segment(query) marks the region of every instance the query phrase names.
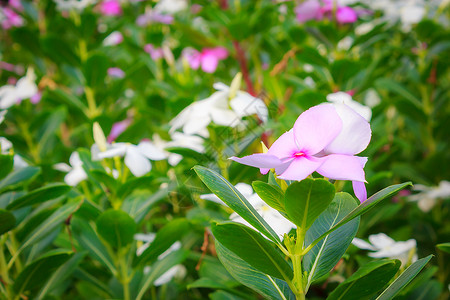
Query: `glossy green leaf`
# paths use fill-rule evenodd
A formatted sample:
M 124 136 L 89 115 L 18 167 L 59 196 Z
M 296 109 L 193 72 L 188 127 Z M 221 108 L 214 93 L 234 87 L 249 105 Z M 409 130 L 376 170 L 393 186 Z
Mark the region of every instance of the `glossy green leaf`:
M 426 256 L 427 257 L 420 259 L 411 265 L 398 277 L 390 284 L 388 288 L 384 290 L 382 294 L 377 297 L 377 300 L 388 300 L 392 299 L 416 276 L 429 261 L 433 255 Z
M 4 178 L 6 176 L 10 173 L 13 168 L 14 157 L 13 155 L 5 154 L 0 154 L 0 167 L 1 165 L 0 172 L 0 179 Z
M 133 263 L 134 267 L 138 265 L 143 266 L 150 262 L 152 262 L 155 260 L 174 243 L 180 239 L 190 228 L 190 223 L 187 219 L 180 218 L 172 221 L 167 224 L 158 231 L 154 240 L 150 245 L 141 255 L 137 257 Z
M 401 263 L 399 260 L 382 260 L 378 261 L 373 261 L 366 264 L 361 267 L 353 274 L 338 286 L 329 296 L 326 300 L 349 300 L 370 299 L 379 291 L 388 284 L 395 275 L 400 267 Z
M 276 249 L 276 245 L 262 236 L 261 234 L 246 226 L 238 223 L 229 222 L 229 223 L 212 224 L 212 231 L 215 237 L 223 246 L 232 251 L 241 258 L 254 267 L 262 272 L 274 277 L 286 280 L 292 279 L 293 275 L 292 269 L 280 252 Z
M 450 243 L 443 243 L 436 245 L 437 248 L 442 251 L 450 254 Z
M 2 209 L 0 209 L 0 235 L 1 235 L 7 232 L 13 228 L 15 227 L 16 221 L 16 220 L 13 214 L 10 212 L 6 210 Z
M 19 186 L 21 184 L 27 181 L 29 181 L 36 177 L 39 173 L 40 172 L 40 168 L 36 167 L 24 167 L 26 168 L 21 168 L 13 171 L 13 172 L 8 174 L 4 179 L 0 181 L 0 192 L 3 192 L 7 190 L 12 190 Z
M 160 260 L 159 260 L 152 265 L 149 272 L 146 275 L 140 285 L 138 294 L 135 300 L 141 300 L 148 288 L 160 277 L 171 268 L 176 265 L 182 263 L 186 258 L 189 252 L 183 249 L 181 249 L 176 251 L 172 252 Z
M 265 202 L 270 206 L 275 209 L 279 211 L 285 212 L 284 203 L 284 193 L 278 185 L 273 185 L 260 181 L 253 181 L 252 186 L 255 191 L 261 198 Z
M 359 216 L 365 213 L 372 208 L 381 201 L 393 195 L 408 186 L 412 185 L 411 181 L 404 183 L 390 186 L 380 191 L 373 195 L 368 199 L 353 210 L 340 221 L 310 244 L 307 249 L 311 248 L 330 233 Z
M 257 212 L 253 207 L 235 187 L 219 174 L 207 168 L 199 166 L 195 166 L 194 169 L 200 178 L 207 187 L 232 209 L 250 224 L 259 231 L 273 241 L 280 244 L 281 243 L 279 238 L 275 232 Z
M 300 228 L 305 231 L 310 227 L 317 218 L 328 206 L 332 201 L 334 197 L 335 191 L 334 185 L 323 179 L 305 179 L 301 181 L 292 183 L 287 189 L 285 195 L 285 206 L 286 212 L 290 219 L 294 223 Z
M 134 221 L 126 212 L 119 210 L 110 209 L 101 214 L 98 218 L 96 222 L 97 230 L 98 234 L 107 242 L 114 247 L 120 248 L 127 245 L 133 241 L 136 230 L 136 224 Z
M 229 273 L 238 281 L 244 285 L 254 290 L 267 299 L 278 299 L 282 300 L 291 299 L 296 299 L 285 281 L 280 280 L 263 273 L 250 265 L 224 246 L 217 240 L 215 243 L 218 257 Z
M 97 235 L 94 228 L 93 224 L 83 219 L 74 216 L 71 221 L 71 226 L 73 235 L 76 241 L 79 243 L 83 250 L 87 250 L 92 258 L 93 258 L 100 262 L 105 266 L 113 273 L 115 272 L 115 268 L 113 260 L 110 254 L 105 246 L 101 241 Z
M 26 291 L 33 290 L 40 286 L 56 271 L 58 267 L 65 263 L 73 254 L 67 251 L 55 251 L 51 252 L 48 252 L 45 256 L 38 259 L 25 267 L 22 271 L 18 276 L 14 282 L 13 290 L 19 295 Z
M 302 262 L 304 269 L 308 273 L 307 288 L 314 281 L 328 273 L 337 263 L 347 250 L 357 232 L 359 224 L 359 218 L 356 218 L 328 235 L 311 249 L 304 257 Z M 355 199 L 349 194 L 340 192 L 336 194 L 334 199 L 328 207 L 316 220 L 307 232 L 305 236 L 305 244 L 308 245 L 332 227 L 357 206 Z
M 41 188 L 35 190 L 17 199 L 8 205 L 7 209 L 11 210 L 18 209 L 23 207 L 32 205 L 55 199 L 67 193 L 71 190 L 71 187 L 65 184 L 56 183 L 54 184 L 49 184 Z

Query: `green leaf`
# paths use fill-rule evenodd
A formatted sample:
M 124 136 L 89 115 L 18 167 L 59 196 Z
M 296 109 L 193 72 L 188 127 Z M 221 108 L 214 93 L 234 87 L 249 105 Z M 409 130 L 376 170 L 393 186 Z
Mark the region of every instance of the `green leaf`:
M 19 295 L 26 291 L 35 289 L 42 285 L 54 272 L 57 268 L 67 261 L 72 255 L 72 253 L 65 251 L 54 251 L 46 254 L 45 256 L 38 259 L 24 268 L 15 281 L 13 286 L 13 290 Z
M 436 245 L 437 248 L 442 251 L 450 254 L 450 242 L 448 243 L 443 243 Z
M 2 209 L 0 209 L 0 235 L 1 235 L 7 232 L 13 228 L 15 227 L 16 221 L 16 220 L 13 214 L 10 212 L 6 210 Z
M 106 241 L 114 247 L 120 248 L 127 245 L 133 241 L 136 230 L 136 224 L 132 218 L 125 212 L 120 210 L 109 209 L 103 213 L 99 216 L 96 222 L 97 230 L 98 234 Z
M 83 259 L 87 252 L 77 252 L 68 260 L 55 271 L 41 289 L 35 299 L 44 299 L 46 295 L 54 289 L 58 288 L 66 279 L 70 277 L 76 268 Z
M 238 223 L 229 222 L 229 223 L 212 224 L 212 231 L 216 239 L 223 245 L 255 268 L 271 276 L 286 280 L 290 280 L 293 276 L 293 272 L 291 267 L 277 249 L 275 244 L 264 238 L 261 234 L 246 226 Z
M 146 276 L 141 283 L 139 288 L 139 292 L 135 300 L 141 300 L 147 290 L 153 283 L 156 280 L 160 277 L 171 268 L 176 265 L 182 263 L 186 258 L 189 252 L 183 249 L 181 249 L 176 251 L 172 252 L 160 260 L 159 260 L 152 265 L 149 272 Z
M 1 165 L 0 172 L 0 179 L 2 179 L 10 173 L 13 168 L 14 158 L 14 156 L 13 155 L 5 154 L 0 154 L 0 167 Z
M 327 300 L 349 300 L 370 299 L 379 291 L 388 284 L 391 279 L 395 276 L 401 264 L 400 260 L 382 260 L 378 261 L 373 261 L 366 264 L 361 267 L 353 274 L 343 282 L 328 296 Z
M 54 184 L 49 184 L 41 188 L 35 190 L 17 199 L 8 205 L 7 209 L 11 210 L 18 209 L 23 207 L 32 205 L 55 199 L 67 193 L 71 190 L 71 187 L 65 184 L 56 183 Z
M 70 106 L 76 108 L 81 112 L 84 114 L 88 109 L 87 107 L 81 99 L 71 93 L 68 93 L 60 89 L 57 89 L 53 90 L 47 90 L 46 92 L 48 96 L 48 97 L 57 99 L 60 103 L 69 105 Z
M 234 253 L 226 248 L 217 239 L 215 243 L 217 255 L 222 263 L 230 274 L 238 281 L 244 285 L 254 290 L 267 299 L 278 299 L 282 300 L 291 299 L 295 299 L 292 292 L 284 281 L 272 277 L 261 272 L 247 263 Z
M 386 90 L 394 93 L 409 101 L 414 105 L 419 108 L 422 108 L 422 104 L 420 100 L 413 94 L 415 94 L 399 83 L 396 82 L 391 79 L 385 78 L 381 78 L 377 80 L 376 79 L 375 86 L 381 90 Z
M 39 154 L 41 157 L 45 155 L 51 155 L 54 151 L 53 147 L 50 146 L 50 142 L 53 138 L 53 142 L 56 137 L 56 133 L 60 127 L 63 122 L 67 119 L 67 110 L 65 106 L 61 106 L 57 109 L 53 109 L 51 114 L 47 118 L 42 126 L 39 130 L 37 134 L 39 138 L 38 148 Z
M 308 274 L 307 288 L 314 281 L 327 274 L 337 263 L 347 250 L 357 232 L 359 225 L 359 217 L 346 224 L 328 235 L 318 243 L 304 256 L 302 263 Z M 355 199 L 349 194 L 340 192 L 336 194 L 334 199 L 325 211 L 319 216 L 305 235 L 305 244 L 307 245 L 312 242 L 332 227 L 342 219 L 357 206 Z
M 148 189 L 148 188 L 151 183 L 153 179 L 153 178 L 152 174 L 148 176 L 144 176 L 136 178 L 133 178 L 129 180 L 120 186 L 117 190 L 117 197 L 119 198 L 123 198 L 125 197 L 134 191 L 140 188 L 143 188 Z
M 146 264 L 155 260 L 174 243 L 180 239 L 190 228 L 190 223 L 188 220 L 181 218 L 172 221 L 167 224 L 158 231 L 154 240 L 146 250 L 138 257 L 137 257 L 133 263 L 133 267 L 139 265 L 142 267 Z
M 195 166 L 194 169 L 197 174 L 206 186 L 225 203 L 246 221 L 263 234 L 273 241 L 279 244 L 281 243 L 279 238 L 275 232 L 257 212 L 253 207 L 237 189 L 223 177 L 212 170 L 199 166 Z
M 91 87 L 101 87 L 104 83 L 105 78 L 107 74 L 108 64 L 108 59 L 103 55 L 99 54 L 95 54 L 88 58 L 88 59 L 84 65 L 84 73 L 87 85 Z
M 323 179 L 305 179 L 301 181 L 292 183 L 287 189 L 285 195 L 285 206 L 287 215 L 290 217 L 291 221 L 304 231 L 308 229 L 322 212 L 326 209 L 333 199 L 335 194 L 335 189 L 333 184 Z
M 63 64 L 67 64 L 76 66 L 80 64 L 80 60 L 75 54 L 73 50 L 74 48 L 69 45 L 60 36 L 52 35 L 48 35 L 50 36 L 43 37 L 41 41 L 41 46 L 44 51 L 51 60 L 57 63 Z
M 433 255 L 427 256 L 427 257 L 420 259 L 408 267 L 405 271 L 390 284 L 388 288 L 384 290 L 382 294 L 375 299 L 378 300 L 388 300 L 392 299 L 416 276 L 429 261 Z
M 110 175 L 105 172 L 104 170 L 94 169 L 90 171 L 90 175 L 94 178 L 101 183 L 103 183 L 109 191 L 113 193 L 113 194 L 116 193 L 117 186 L 118 184 L 116 179 Z
M 171 188 L 169 187 L 167 188 L 161 188 L 153 194 L 133 195 L 128 196 L 124 201 L 122 205 L 122 210 L 126 212 L 134 219 L 136 223 L 140 223 L 151 209 L 153 205 L 164 199 L 168 194 Z
M 252 186 L 255 191 L 261 198 L 265 202 L 270 206 L 275 209 L 279 211 L 285 212 L 284 203 L 284 194 L 280 187 L 273 185 L 260 181 L 253 181 Z
M 40 172 L 40 168 L 36 167 L 24 167 L 26 168 L 21 168 L 13 171 L 13 172 L 8 174 L 4 179 L 0 181 L 0 192 L 3 192 L 8 190 L 12 190 L 16 188 L 26 181 L 29 181 L 36 177 Z
M 16 253 L 16 256 L 24 249 L 29 246 L 44 238 L 51 232 L 56 228 L 62 224 L 70 215 L 76 211 L 80 204 L 79 201 L 73 201 L 75 202 L 68 203 L 64 205 L 51 214 L 50 216 L 37 227 L 28 234 L 24 239 L 24 241 L 19 249 Z
M 115 272 L 115 268 L 113 260 L 104 244 L 100 240 L 90 222 L 74 216 L 71 221 L 71 226 L 73 234 L 75 239 L 80 245 L 83 249 L 88 251 L 90 256 L 100 262 L 105 266 L 113 273 Z
M 368 211 L 381 201 L 391 196 L 406 187 L 412 185 L 411 181 L 404 183 L 390 186 L 380 191 L 373 195 L 368 199 L 353 210 L 340 221 L 310 244 L 306 250 L 308 251 L 322 239 L 335 230 L 359 216 L 367 212 Z

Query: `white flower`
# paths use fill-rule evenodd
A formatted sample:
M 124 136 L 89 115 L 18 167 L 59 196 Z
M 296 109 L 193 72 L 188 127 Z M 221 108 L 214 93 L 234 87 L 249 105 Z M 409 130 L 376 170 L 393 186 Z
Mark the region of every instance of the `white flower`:
M 450 198 L 450 181 L 441 181 L 437 187 L 430 187 L 423 185 L 419 184 L 415 185 L 413 189 L 420 193 L 409 196 L 410 201 L 418 202 L 418 206 L 421 210 L 425 212 L 429 212 L 435 205 L 438 199 L 443 199 Z
M 250 185 L 243 183 L 238 183 L 235 187 L 248 201 L 261 216 L 274 230 L 278 235 L 282 236 L 288 233 L 291 229 L 295 228 L 295 224 L 292 223 L 281 215 L 277 210 L 269 206 L 255 193 Z M 229 216 L 231 220 L 248 226 L 252 228 L 254 227 L 237 214 L 235 212 Z M 205 194 L 200 196 L 201 199 L 203 199 L 215 202 L 219 204 L 224 204 L 216 195 L 212 194 Z
M 353 238 L 352 244 L 356 246 L 361 249 L 375 251 L 368 254 L 368 256 L 375 258 L 386 258 L 399 259 L 404 266 L 408 262 L 411 252 L 415 252 L 416 244 L 416 240 L 412 239 L 407 241 L 403 241 L 397 242 L 385 234 L 383 233 L 378 233 L 380 234 L 370 235 L 368 239 L 369 239 L 370 243 L 367 242 L 358 238 Z M 417 256 L 418 255 L 414 254 L 410 261 L 413 262 L 417 260 Z
M 7 110 L 2 110 L 4 111 L 0 111 L 0 124 L 4 121 L 6 113 L 7 113 Z
M 171 134 L 180 127 L 185 134 L 191 135 L 196 134 L 206 137 L 208 136 L 207 127 L 211 122 L 222 126 L 235 127 L 243 124 L 242 117 L 257 114 L 261 121 L 266 122 L 268 118 L 268 109 L 262 100 L 254 97 L 245 92 L 237 90 L 237 88 L 231 88 L 222 83 L 215 83 L 214 87 L 217 91 L 207 98 L 193 103 L 180 112 L 170 123 L 172 126 L 170 130 Z
M 176 276 L 180 277 L 184 277 L 186 273 L 186 270 L 184 266 L 179 264 L 174 266 L 167 271 L 154 281 L 153 286 L 160 286 L 169 282 Z M 144 252 L 148 248 L 155 238 L 157 234 L 151 233 L 146 234 L 135 234 L 134 238 L 139 241 L 146 242 L 141 246 L 137 248 L 136 255 L 139 256 Z M 172 252 L 181 249 L 181 242 L 177 241 L 171 245 L 165 252 L 158 256 L 158 260 L 161 260 Z M 144 267 L 144 273 L 146 274 L 151 271 L 151 267 Z
M 68 11 L 72 9 L 79 11 L 83 10 L 88 6 L 92 4 L 96 3 L 96 0 L 53 0 L 56 4 L 59 11 Z
M 186 0 L 160 0 L 156 5 L 154 8 L 155 11 L 159 13 L 163 13 L 172 15 L 180 11 L 185 10 L 188 6 L 188 4 Z
M 124 162 L 134 176 L 139 177 L 148 173 L 151 169 L 151 164 L 149 160 L 162 160 L 167 157 L 165 153 L 149 141 L 143 141 L 136 145 L 128 143 L 118 143 L 107 145 L 106 151 L 99 151 L 98 147 L 95 143 L 91 149 L 93 160 L 100 160 L 105 158 L 124 157 Z
M 123 40 L 123 35 L 118 31 L 114 31 L 106 37 L 103 41 L 103 46 L 112 46 L 120 44 Z
M 10 141 L 3 137 L 0 137 L 0 144 L 1 154 L 9 154 L 12 152 L 10 151 L 13 147 L 13 145 Z M 28 166 L 28 163 L 18 154 L 14 154 L 13 161 L 13 167 L 14 169 L 18 169 L 23 168 Z
M 13 85 L 7 85 L 0 87 L 0 109 L 6 109 L 12 106 L 21 100 L 29 98 L 33 96 L 38 92 L 38 88 L 35 82 L 36 78 L 33 68 L 28 68 L 26 75 L 18 80 L 15 86 Z
M 65 177 L 64 180 L 67 184 L 71 186 L 75 186 L 83 180 L 87 179 L 87 175 L 83 167 L 83 163 L 81 160 L 78 152 L 73 152 L 69 158 L 69 162 L 70 166 L 64 163 L 59 163 L 54 165 L 54 169 L 64 172 L 68 172 Z
M 362 104 L 358 102 L 353 100 L 351 96 L 347 93 L 343 92 L 338 92 L 327 95 L 327 101 L 334 103 L 342 103 L 346 105 L 352 109 L 363 117 L 368 121 L 370 121 L 372 114 L 370 107 L 365 106 Z

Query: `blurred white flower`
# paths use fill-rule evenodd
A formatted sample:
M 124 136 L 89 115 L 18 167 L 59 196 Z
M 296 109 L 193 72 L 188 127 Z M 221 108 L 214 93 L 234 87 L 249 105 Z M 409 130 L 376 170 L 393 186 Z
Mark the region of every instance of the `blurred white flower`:
M 346 36 L 346 37 L 340 40 L 337 45 L 338 50 L 345 51 L 349 50 L 352 45 L 354 41 L 354 39 L 350 36 Z
M 153 286 L 160 286 L 169 282 L 175 277 L 184 277 L 186 273 L 186 269 L 183 265 L 179 264 L 174 266 L 167 271 L 154 281 Z M 137 249 L 136 254 L 138 256 L 142 255 L 143 252 L 148 248 L 155 238 L 157 234 L 151 233 L 146 234 L 135 234 L 134 239 L 138 241 L 144 242 L 144 244 Z M 165 252 L 158 256 L 158 260 L 161 260 L 172 252 L 181 249 L 181 242 L 177 241 L 171 245 Z M 148 266 L 144 268 L 144 273 L 148 273 L 152 268 Z
M 115 31 L 111 33 L 103 40 L 103 46 L 114 46 L 119 44 L 122 43 L 123 39 L 123 35 L 119 31 Z
M 56 4 L 59 11 L 68 11 L 73 9 L 74 10 L 80 11 L 84 10 L 87 6 L 91 5 L 97 2 L 96 0 L 53 0 Z
M 370 243 L 358 238 L 353 238 L 352 244 L 361 249 L 375 251 L 369 253 L 368 256 L 375 258 L 384 258 L 399 259 L 402 263 L 404 265 L 408 263 L 409 259 L 411 259 L 411 263 L 417 261 L 417 254 L 415 254 L 416 244 L 417 246 L 416 240 L 412 239 L 407 241 L 403 241 L 397 242 L 385 234 L 383 233 L 378 233 L 380 234 L 370 235 L 368 239 L 369 239 Z M 412 253 L 414 255 L 410 257 Z
M 445 199 L 450 198 L 450 181 L 441 181 L 438 186 L 434 187 L 418 184 L 414 186 L 413 191 L 419 191 L 419 193 L 410 196 L 407 198 L 411 201 L 418 202 L 418 207 L 424 212 L 429 212 L 436 204 L 438 199 Z
M 166 141 L 162 139 L 159 135 L 155 134 L 153 135 L 152 140 L 155 146 L 163 152 L 166 156 L 170 165 L 174 166 L 178 164 L 182 160 L 183 156 L 179 154 L 170 152 L 164 149 L 169 148 L 185 148 L 193 150 L 200 153 L 204 153 L 205 150 L 203 145 L 204 139 L 199 136 L 191 135 L 187 135 L 181 132 L 173 132 L 171 135 L 171 141 Z
M 0 109 L 6 109 L 16 104 L 20 101 L 24 99 L 30 98 L 38 93 L 38 88 L 35 82 L 36 76 L 32 68 L 28 68 L 27 72 L 25 76 L 19 79 L 15 85 L 7 85 L 0 87 Z
M 172 126 L 170 130 L 171 134 L 180 127 L 185 134 L 191 135 L 196 134 L 206 137 L 208 136 L 207 127 L 211 122 L 221 126 L 236 127 L 243 124 L 242 117 L 257 114 L 261 121 L 266 122 L 268 118 L 268 109 L 264 102 L 260 99 L 252 96 L 246 92 L 240 91 L 233 83 L 231 88 L 222 83 L 215 83 L 214 87 L 217 91 L 207 98 L 193 103 L 180 112 L 170 123 Z M 233 82 L 237 82 L 234 78 Z
M 297 227 L 292 223 L 281 215 L 277 210 L 273 208 L 268 205 L 260 198 L 258 194 L 254 193 L 252 188 L 250 185 L 243 183 L 238 183 L 235 187 L 248 201 L 253 207 L 260 215 L 274 230 L 280 237 L 288 233 L 292 229 Z M 200 196 L 201 199 L 212 201 L 219 204 L 225 205 L 225 203 L 221 200 L 214 194 L 205 194 Z M 236 213 L 232 213 L 230 216 L 231 220 L 245 225 L 252 228 L 254 227 Z
M 7 110 L 2 110 L 4 111 L 0 111 L 0 124 L 4 121 L 6 113 L 7 113 Z
M 346 105 L 352 109 L 363 117 L 368 121 L 370 121 L 372 114 L 370 107 L 365 106 L 362 104 L 358 102 L 353 100 L 351 96 L 347 93 L 343 92 L 338 92 L 327 95 L 327 101 L 334 103 L 342 103 Z
M 106 151 L 101 151 L 95 143 L 91 149 L 93 160 L 100 160 L 105 158 L 124 157 L 124 162 L 134 176 L 139 177 L 148 173 L 151 169 L 151 164 L 149 160 L 162 160 L 167 157 L 165 153 L 151 142 L 149 141 L 143 141 L 136 145 L 128 143 L 116 143 L 109 145 L 108 143 Z
M 368 89 L 365 95 L 364 100 L 365 105 L 372 108 L 376 106 L 380 103 L 381 103 L 381 99 L 377 92 L 373 89 Z
M 171 15 L 183 10 L 185 10 L 188 6 L 187 0 L 161 0 L 155 5 L 154 10 L 159 13 L 169 14 Z
M 3 137 L 0 137 L 0 144 L 1 154 L 10 154 L 13 147 L 13 145 L 10 141 Z M 14 154 L 13 161 L 13 167 L 14 169 L 18 169 L 23 168 L 28 166 L 28 163 L 18 154 Z
M 67 184 L 71 186 L 75 186 L 79 184 L 83 180 L 87 179 L 87 175 L 83 167 L 83 163 L 80 158 L 79 153 L 75 151 L 71 155 L 69 159 L 69 166 L 65 163 L 61 163 L 55 164 L 53 168 L 59 171 L 67 173 L 64 180 Z

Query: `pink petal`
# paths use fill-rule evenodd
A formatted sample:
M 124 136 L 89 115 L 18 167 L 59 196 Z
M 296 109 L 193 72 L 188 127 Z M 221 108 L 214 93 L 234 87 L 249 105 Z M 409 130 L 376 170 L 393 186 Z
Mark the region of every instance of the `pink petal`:
M 184 49 L 182 54 L 183 56 L 187 61 L 192 69 L 196 70 L 199 68 L 201 61 L 201 57 L 200 52 L 199 52 L 196 50 L 191 48 L 188 48 Z
M 255 167 L 268 169 L 266 168 L 274 168 L 283 164 L 283 162 L 277 157 L 273 155 L 270 155 L 266 153 L 259 153 L 247 156 L 241 158 L 235 157 L 228 158 L 239 163 L 250 166 Z
M 110 16 L 114 16 L 121 15 L 122 13 L 122 9 L 119 2 L 116 0 L 105 0 L 107 1 L 103 1 L 100 5 L 100 10 L 103 15 Z
M 340 132 L 342 128 L 342 122 L 333 105 L 327 104 L 316 106 L 309 109 L 301 114 L 295 123 L 293 128 L 294 132 L 295 140 L 298 146 L 299 150 L 305 151 L 307 155 L 312 155 L 316 154 L 325 148 Z
M 286 180 L 295 180 L 300 181 L 304 179 L 315 171 L 321 164 L 321 159 L 316 159 L 312 160 L 304 157 L 300 157 L 293 160 L 282 174 L 279 174 L 278 178 Z
M 336 16 L 337 22 L 342 24 L 349 23 L 353 23 L 357 21 L 357 15 L 355 11 L 355 10 L 350 7 L 339 7 L 336 12 Z
M 353 180 L 352 184 L 355 195 L 360 201 L 361 203 L 367 200 L 367 193 L 366 188 L 364 182 L 354 181 Z
M 267 153 L 273 155 L 274 155 L 281 159 L 289 158 L 293 156 L 293 154 L 299 150 L 295 142 L 293 131 L 292 128 L 291 130 L 287 132 L 282 135 L 274 142 L 270 148 Z
M 370 124 L 360 115 L 345 104 L 333 104 L 343 124 L 342 129 L 338 136 L 323 150 L 327 153 L 332 153 L 352 155 L 357 154 L 364 150 L 369 144 L 371 137 L 371 131 Z
M 331 179 L 340 180 L 349 180 L 365 182 L 365 176 L 363 168 L 367 158 L 363 158 L 354 156 L 337 154 L 332 154 L 327 156 L 323 157 L 323 161 L 322 166 L 318 167 L 317 172 L 322 175 Z
M 215 72 L 216 69 L 219 61 L 217 57 L 213 54 L 212 53 L 208 53 L 206 54 L 202 54 L 201 57 L 201 66 L 203 71 L 207 73 L 211 73 Z
M 202 51 L 205 54 L 209 54 L 214 55 L 217 59 L 222 60 L 227 58 L 228 56 L 228 52 L 226 48 L 222 47 L 216 47 L 214 48 L 207 48 Z

